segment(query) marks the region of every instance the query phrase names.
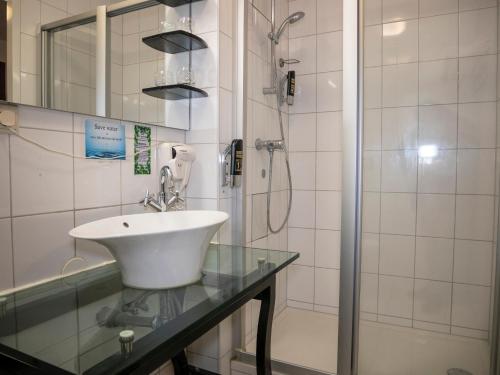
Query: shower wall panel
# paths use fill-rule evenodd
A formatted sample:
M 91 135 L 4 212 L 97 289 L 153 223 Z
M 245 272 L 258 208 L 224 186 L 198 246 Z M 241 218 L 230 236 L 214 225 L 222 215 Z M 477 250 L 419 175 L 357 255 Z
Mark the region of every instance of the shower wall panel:
M 488 338 L 490 315 L 495 206 L 495 174 L 497 138 L 497 1 L 383 1 L 368 0 L 365 11 L 365 109 L 361 318 L 391 324 L 471 337 Z

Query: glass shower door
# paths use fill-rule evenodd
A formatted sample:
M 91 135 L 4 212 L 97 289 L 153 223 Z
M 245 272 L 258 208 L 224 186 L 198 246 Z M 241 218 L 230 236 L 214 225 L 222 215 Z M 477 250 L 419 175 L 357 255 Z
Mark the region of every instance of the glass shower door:
M 361 260 L 358 367 L 360 375 L 389 374 L 442 375 L 468 374 L 489 375 L 490 342 L 492 337 L 494 268 L 496 240 L 497 162 L 497 1 L 391 1 L 367 1 L 364 8 L 363 109 L 363 158 Z

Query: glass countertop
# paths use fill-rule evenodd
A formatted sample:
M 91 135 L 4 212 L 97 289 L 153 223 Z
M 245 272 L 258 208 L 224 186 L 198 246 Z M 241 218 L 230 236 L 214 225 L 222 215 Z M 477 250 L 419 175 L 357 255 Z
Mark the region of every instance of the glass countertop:
M 134 361 L 135 353 L 147 353 L 202 320 L 209 314 L 229 303 L 247 289 L 271 276 L 298 258 L 297 253 L 220 245 L 210 245 L 205 261 L 202 278 L 199 282 L 183 287 L 165 290 L 142 290 L 125 287 L 121 282 L 120 271 L 115 263 L 43 284 L 0 297 L 0 351 L 10 348 L 31 358 L 38 359 L 74 374 L 91 373 L 105 373 L 122 361 Z M 134 335 L 132 355 L 125 358 L 119 340 L 120 332 L 133 329 Z

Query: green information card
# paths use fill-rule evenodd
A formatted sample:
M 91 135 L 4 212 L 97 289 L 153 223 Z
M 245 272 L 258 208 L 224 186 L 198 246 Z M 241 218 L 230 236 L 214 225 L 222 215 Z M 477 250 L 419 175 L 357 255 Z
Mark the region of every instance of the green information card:
M 139 175 L 147 175 L 151 174 L 151 128 L 143 126 L 135 125 L 134 130 L 134 174 Z

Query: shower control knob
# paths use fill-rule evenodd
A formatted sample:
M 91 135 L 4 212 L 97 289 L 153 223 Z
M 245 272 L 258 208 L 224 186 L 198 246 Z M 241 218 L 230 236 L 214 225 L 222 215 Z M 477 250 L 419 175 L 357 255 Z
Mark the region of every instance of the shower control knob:
M 266 148 L 268 152 L 273 152 L 277 150 L 283 151 L 285 149 L 284 142 L 283 140 L 263 140 L 259 138 L 255 140 L 255 146 L 257 150 L 262 150 L 260 149 Z

